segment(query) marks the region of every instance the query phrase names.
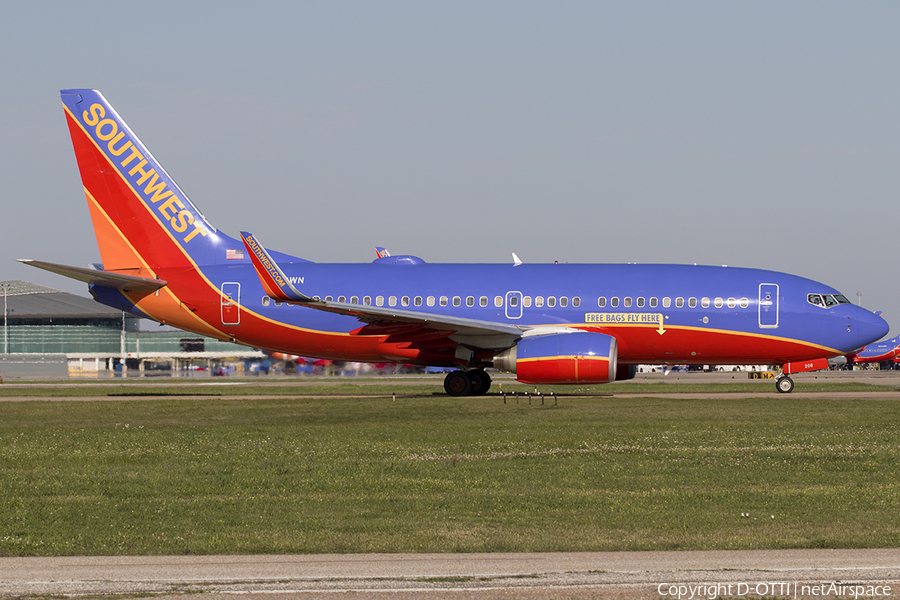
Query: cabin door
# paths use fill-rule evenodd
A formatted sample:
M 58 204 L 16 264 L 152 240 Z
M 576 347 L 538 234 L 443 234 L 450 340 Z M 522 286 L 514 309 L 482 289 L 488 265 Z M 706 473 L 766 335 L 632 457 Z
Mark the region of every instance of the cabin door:
M 221 291 L 221 316 L 223 325 L 235 326 L 240 324 L 240 283 L 234 282 L 227 282 L 222 284 Z
M 759 300 L 758 305 L 759 309 L 759 328 L 777 328 L 779 324 L 779 288 L 777 284 L 767 283 L 759 284 Z

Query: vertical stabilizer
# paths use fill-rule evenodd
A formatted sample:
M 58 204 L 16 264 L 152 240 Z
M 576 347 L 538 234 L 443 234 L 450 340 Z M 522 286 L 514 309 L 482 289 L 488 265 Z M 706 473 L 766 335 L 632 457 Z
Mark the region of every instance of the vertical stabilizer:
M 189 267 L 216 263 L 216 251 L 220 237 L 217 231 L 202 215 L 100 93 L 95 89 L 62 90 L 61 96 L 103 263 L 104 269 L 152 277 L 154 269 L 160 267 Z

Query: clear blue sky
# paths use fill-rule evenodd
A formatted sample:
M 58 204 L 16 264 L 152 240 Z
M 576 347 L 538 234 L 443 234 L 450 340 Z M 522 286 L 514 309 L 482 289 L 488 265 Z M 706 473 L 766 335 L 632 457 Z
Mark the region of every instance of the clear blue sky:
M 377 245 L 434 262 L 508 262 L 513 251 L 526 262 L 649 262 L 723 264 L 783 270 L 831 284 L 872 310 L 883 310 L 895 336 L 900 328 L 900 285 L 894 266 L 900 172 L 900 3 L 774 2 L 259 2 L 3 2 L 0 29 L 0 72 L 5 89 L 0 121 L 3 234 L 0 238 L 0 279 L 24 279 L 85 295 L 87 286 L 13 262 L 22 257 L 79 265 L 100 260 L 57 92 L 64 87 L 99 88 L 214 226 L 230 234 L 249 229 L 273 249 L 324 262 L 369 262 Z

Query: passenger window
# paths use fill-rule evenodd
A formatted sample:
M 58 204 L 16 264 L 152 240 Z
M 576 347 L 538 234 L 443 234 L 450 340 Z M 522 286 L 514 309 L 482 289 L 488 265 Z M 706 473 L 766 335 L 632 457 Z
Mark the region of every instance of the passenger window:
M 339 303 L 343 303 L 346 302 L 346 297 L 342 295 L 340 296 L 338 296 L 338 301 Z M 277 306 L 280 303 L 276 303 Z
M 329 295 L 330 296 L 326 296 L 325 301 L 327 302 L 331 302 L 333 301 L 333 297 Z
M 656 308 L 658 305 L 658 298 L 656 297 L 651 297 L 650 300 L 649 306 L 652 308 Z
M 709 308 L 710 304 L 710 299 L 707 297 L 705 297 L 701 299 L 701 304 L 702 308 Z
M 690 297 L 688 303 L 690 308 L 696 308 L 697 306 L 697 299 L 694 297 Z
M 444 307 L 448 306 L 448 297 L 446 296 L 441 296 L 439 301 L 440 307 Z
M 669 308 L 671 305 L 671 299 L 668 297 L 664 297 L 662 303 L 664 308 Z
M 551 296 L 547 298 L 547 306 L 551 308 L 555 307 L 556 303 L 556 298 Z
M 278 307 L 282 306 L 283 303 L 280 301 L 275 301 L 275 306 Z
M 461 306 L 461 299 L 459 296 L 455 296 L 454 298 L 453 296 L 453 305 L 454 307 L 458 307 Z
M 728 308 L 735 308 L 737 304 L 736 299 L 730 296 L 727 300 L 727 304 Z
M 642 309 L 645 305 L 645 298 L 641 297 L 638 297 L 636 302 L 636 306 Z
M 544 300 L 542 296 L 536 296 L 535 299 L 535 307 L 540 308 L 544 306 Z
M 515 295 L 509 297 L 509 306 L 512 307 L 517 307 L 518 305 L 518 297 Z
M 740 303 L 740 307 L 745 309 L 748 308 L 750 303 L 748 298 L 744 297 L 742 297 L 739 302 Z
M 559 302 L 560 307 L 564 308 L 568 306 L 568 298 L 566 297 L 560 297 Z
M 504 300 L 502 296 L 495 296 L 494 303 L 496 308 L 497 307 L 502 307 L 504 303 Z
M 408 307 L 410 303 L 410 297 L 408 296 L 404 296 L 402 297 L 401 298 L 401 306 Z
M 371 306 L 371 297 L 369 296 L 365 296 L 363 299 L 363 305 L 370 306 Z
M 580 307 L 581 300 L 580 297 L 576 297 L 578 296 L 572 298 L 572 306 L 575 307 Z
M 610 306 L 613 308 L 617 308 L 619 305 L 619 298 L 617 297 L 612 297 L 610 300 Z
M 474 307 L 475 303 L 475 301 L 474 297 L 470 296 L 469 295 L 466 299 L 466 306 L 469 307 Z
M 606 298 L 604 297 L 599 297 L 598 300 L 598 307 L 602 308 L 606 306 Z
M 632 298 L 630 297 L 625 297 L 623 300 L 623 306 L 627 308 L 632 306 Z
M 716 297 L 714 301 L 714 304 L 716 308 L 722 308 L 724 304 L 724 300 L 720 297 Z
M 528 308 L 532 306 L 532 298 L 529 296 L 524 296 L 523 299 L 523 307 Z
M 352 296 L 350 299 L 350 303 L 353 304 L 358 304 L 359 302 L 359 298 L 356 296 Z
M 384 297 L 382 296 L 377 296 L 375 300 L 376 306 L 381 307 L 384 305 Z
M 414 305 L 418 307 L 422 307 L 423 298 L 420 296 L 416 296 L 414 299 Z
M 684 299 L 681 297 L 677 297 L 675 301 L 675 303 L 677 308 L 682 308 L 684 305 Z
M 262 306 L 269 306 L 270 302 L 270 297 L 266 296 L 263 296 L 262 299 Z
M 390 307 L 392 307 L 396 306 L 397 302 L 397 300 L 396 296 L 390 296 L 388 300 L 388 303 Z
M 481 307 L 487 307 L 489 302 L 487 297 L 485 296 L 481 296 L 479 300 L 479 303 Z
M 426 300 L 427 306 L 432 307 L 435 305 L 435 297 L 433 296 L 428 296 Z

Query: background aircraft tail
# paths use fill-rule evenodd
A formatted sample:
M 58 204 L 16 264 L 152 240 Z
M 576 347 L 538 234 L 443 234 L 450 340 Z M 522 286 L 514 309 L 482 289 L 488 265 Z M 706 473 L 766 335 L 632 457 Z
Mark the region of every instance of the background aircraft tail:
M 240 243 L 221 235 L 202 215 L 100 93 L 94 89 L 62 90 L 61 96 L 103 264 L 103 269 L 152 278 L 156 267 L 193 267 L 226 262 L 228 248 L 241 248 Z

